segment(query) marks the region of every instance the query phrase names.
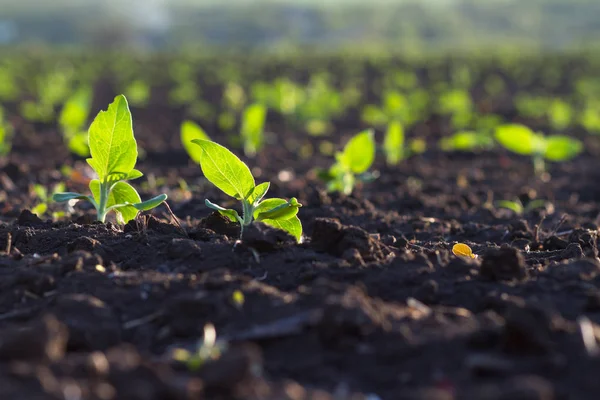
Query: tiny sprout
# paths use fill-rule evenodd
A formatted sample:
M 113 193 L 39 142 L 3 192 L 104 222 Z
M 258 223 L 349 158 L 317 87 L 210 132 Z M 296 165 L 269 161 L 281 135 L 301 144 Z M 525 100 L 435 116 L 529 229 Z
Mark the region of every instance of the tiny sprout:
M 186 364 L 187 368 L 191 371 L 196 371 L 202 367 L 207 362 L 218 359 L 227 348 L 227 345 L 217 340 L 216 331 L 214 325 L 209 323 L 204 328 L 204 338 L 199 344 L 195 352 L 191 352 L 185 349 L 179 348 L 175 349 L 172 354 L 173 359 Z
M 472 250 L 468 245 L 461 243 L 456 243 L 452 248 L 453 255 L 465 257 L 473 259 L 477 258 L 477 255 L 473 254 Z

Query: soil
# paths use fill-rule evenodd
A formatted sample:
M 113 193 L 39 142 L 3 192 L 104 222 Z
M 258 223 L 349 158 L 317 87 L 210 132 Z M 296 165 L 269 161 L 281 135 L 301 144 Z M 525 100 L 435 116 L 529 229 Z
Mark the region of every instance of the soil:
M 41 125 L 16 138 L 12 152 L 0 170 L 2 192 L 0 204 L 0 399 L 291 399 L 540 399 L 596 399 L 600 389 L 600 350 L 595 342 L 600 330 L 600 269 L 597 241 L 600 200 L 597 138 L 581 135 L 586 151 L 572 162 L 549 165 L 550 181 L 534 176 L 530 160 L 498 149 L 480 153 L 443 153 L 433 143 L 449 129 L 445 119 L 437 116 L 411 130 L 425 132 L 431 149 L 394 167 L 385 166 L 380 156 L 375 166 L 381 177 L 359 186 L 351 197 L 326 192 L 311 171 L 316 166 L 327 166 L 332 158 L 318 153 L 304 159 L 285 140 L 305 141 L 314 145 L 326 140 L 339 145 L 364 126 L 353 117 L 338 120 L 336 132 L 324 138 L 302 136 L 275 118 L 269 124 L 270 142 L 256 159 L 246 159 L 259 181 L 271 180 L 270 196 L 295 197 L 303 204 L 299 216 L 304 226 L 303 243 L 260 224 L 251 227 L 243 243 L 237 242 L 238 229 L 204 207 L 204 198 L 228 205 L 228 199 L 203 178 L 199 167 L 190 162 L 178 143 L 178 126 L 185 113 L 157 101 L 145 109 L 132 109 L 138 143 L 147 153 L 137 166 L 146 176 L 136 182 L 144 197 L 167 191 L 173 217 L 164 206 L 123 226 L 93 222 L 93 209 L 77 203 L 72 216 L 54 220 L 27 211 L 37 204 L 30 187 L 37 182 L 48 186 L 63 179 L 58 170 L 66 161 L 78 171 L 67 183 L 70 190 L 85 190 L 86 163 L 69 155 L 55 126 Z M 228 345 L 220 357 L 195 369 L 174 360 L 175 349 L 195 350 L 207 324 L 214 324 L 218 339 Z M 546 200 L 546 206 L 520 215 L 491 206 L 495 200 Z M 478 257 L 472 260 L 455 257 L 450 249 L 457 241 L 470 245 Z M 106 105 L 113 94 L 106 89 L 98 101 Z M 215 140 L 226 139 L 217 131 L 209 131 Z M 64 210 L 64 205 L 51 204 L 51 211 Z M 515 113 L 511 107 L 503 110 L 505 117 Z M 26 123 L 15 118 L 18 131 Z

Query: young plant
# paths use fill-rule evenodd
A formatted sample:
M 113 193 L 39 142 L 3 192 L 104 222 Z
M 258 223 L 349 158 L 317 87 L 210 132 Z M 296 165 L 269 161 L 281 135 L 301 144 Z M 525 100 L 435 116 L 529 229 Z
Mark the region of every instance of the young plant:
M 497 208 L 503 208 L 511 210 L 516 214 L 520 216 L 526 213 L 535 209 L 542 208 L 546 208 L 546 201 L 541 199 L 534 200 L 527 203 L 527 205 L 523 205 L 520 199 L 517 199 L 513 201 L 509 200 L 501 200 L 495 203 Z
M 444 151 L 472 151 L 490 149 L 495 145 L 492 136 L 484 132 L 466 131 L 458 132 L 449 137 L 443 138 L 440 141 L 440 148 Z
M 191 121 L 187 120 L 182 123 L 180 130 L 180 138 L 183 146 L 186 151 L 190 157 L 194 162 L 199 164 L 201 160 L 202 154 L 202 149 L 195 145 L 192 141 L 197 139 L 202 140 L 210 140 L 209 136 L 205 132 L 199 125 Z
M 372 129 L 368 129 L 355 135 L 346 145 L 343 150 L 335 154 L 336 162 L 329 170 L 319 172 L 320 178 L 326 181 L 328 186 L 328 190 L 341 192 L 347 195 L 351 194 L 358 178 L 364 180 L 364 175 L 371 166 L 375 157 L 375 148 L 374 133 Z
M 267 113 L 267 109 L 263 104 L 256 103 L 248 106 L 244 111 L 242 116 L 241 133 L 244 145 L 244 151 L 247 156 L 254 156 L 261 149 L 264 144 L 264 129 Z
M 65 103 L 59 117 L 59 124 L 61 128 L 63 136 L 68 146 L 70 151 L 82 157 L 89 157 L 89 147 L 87 141 L 87 135 L 84 128 L 88 118 L 91 106 L 92 94 L 91 88 L 87 87 L 82 87 L 71 96 Z
M 202 156 L 200 160 L 200 166 L 205 176 L 209 181 L 226 194 L 242 202 L 242 215 L 240 216 L 236 210 L 224 208 L 206 199 L 205 204 L 210 208 L 217 211 L 229 220 L 240 224 L 240 239 L 243 238 L 244 228 L 250 225 L 255 220 L 285 231 L 300 241 L 302 233 L 302 226 L 297 214 L 301 205 L 295 197 L 287 201 L 280 198 L 264 199 L 270 185 L 269 181 L 257 185 L 248 166 L 226 148 L 209 140 L 196 139 L 192 141 L 202 149 Z
M 386 158 L 387 165 L 396 165 L 401 161 L 415 154 L 419 154 L 425 152 L 426 145 L 424 141 L 420 139 L 414 139 L 409 142 L 408 146 L 405 145 L 405 140 L 404 129 L 402 125 L 399 121 L 393 121 L 388 124 L 384 139 L 383 148 Z
M 91 157 L 86 160 L 99 177 L 90 181 L 89 186 L 92 196 L 71 192 L 57 193 L 53 195 L 54 201 L 87 200 L 96 208 L 98 221 L 104 222 L 108 212 L 113 211 L 117 214 L 117 222 L 126 223 L 136 217 L 139 211 L 145 211 L 155 208 L 167 199 L 167 194 L 162 194 L 146 201 L 142 202 L 138 192 L 125 180 L 131 180 L 139 178 L 144 175 L 138 170 L 134 169 L 137 159 L 138 151 L 133 132 L 131 114 L 125 96 L 119 94 L 109 106 L 107 111 L 100 111 L 89 128 L 88 139 Z
M 583 149 L 582 143 L 578 140 L 564 135 L 553 135 L 545 136 L 541 133 L 535 133 L 528 127 L 518 124 L 510 124 L 498 127 L 495 134 L 496 140 L 507 149 L 515 153 L 532 157 L 535 173 L 539 175 L 545 171 L 545 160 L 557 162 L 567 161 L 577 156 Z
M 47 212 L 49 204 L 52 202 L 52 198 L 49 194 L 47 188 L 39 184 L 33 184 L 33 190 L 39 202 L 36 206 L 31 209 L 32 213 L 36 214 L 41 217 L 43 215 Z M 52 192 L 53 193 L 63 192 L 66 189 L 64 183 L 58 183 L 53 187 Z M 61 212 L 52 213 L 52 218 L 56 218 L 61 217 L 65 213 Z

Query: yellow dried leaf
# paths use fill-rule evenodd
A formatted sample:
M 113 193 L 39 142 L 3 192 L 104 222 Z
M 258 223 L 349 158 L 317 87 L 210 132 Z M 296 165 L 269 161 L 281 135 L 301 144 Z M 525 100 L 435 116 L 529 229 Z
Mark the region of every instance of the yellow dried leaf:
M 467 245 L 462 243 L 458 243 L 453 246 L 452 250 L 453 254 L 457 256 L 461 256 L 471 258 L 476 258 L 476 254 L 473 254 L 472 249 Z

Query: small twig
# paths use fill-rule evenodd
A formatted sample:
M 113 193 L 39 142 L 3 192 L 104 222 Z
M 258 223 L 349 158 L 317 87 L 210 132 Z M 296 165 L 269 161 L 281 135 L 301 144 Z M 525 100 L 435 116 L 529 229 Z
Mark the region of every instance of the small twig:
M 534 228 L 534 237 L 535 241 L 539 243 L 539 235 L 541 228 L 543 222 L 545 218 L 545 215 L 542 215 L 540 221 Z
M 180 223 L 178 218 L 175 215 L 170 207 L 166 201 L 162 204 L 164 204 L 168 211 L 173 221 L 178 227 L 185 236 L 185 237 L 189 237 L 187 233 Z
M 567 214 L 563 214 L 560 219 L 550 233 L 550 236 L 555 235 L 560 227 L 561 226 L 563 225 L 567 218 Z

